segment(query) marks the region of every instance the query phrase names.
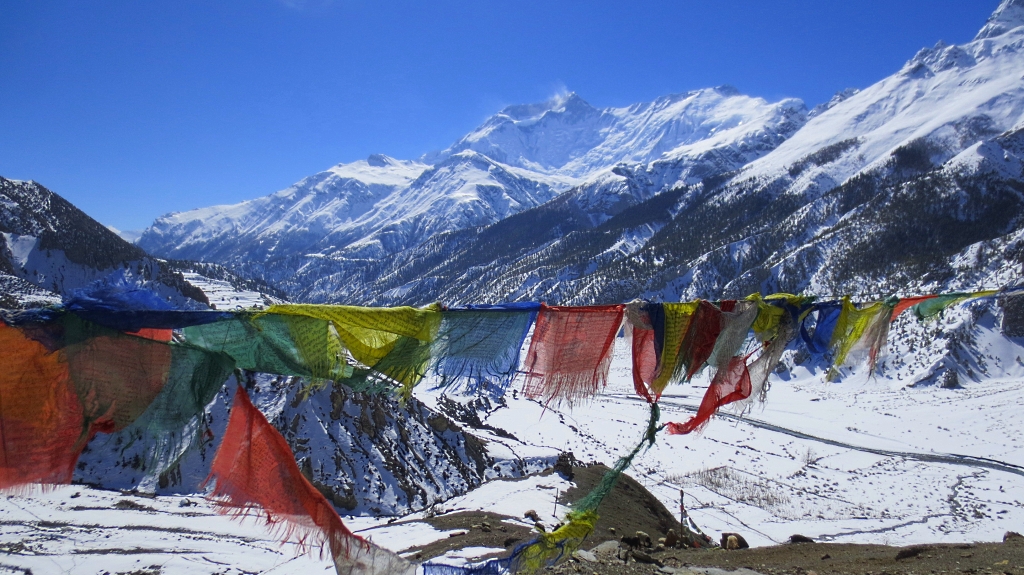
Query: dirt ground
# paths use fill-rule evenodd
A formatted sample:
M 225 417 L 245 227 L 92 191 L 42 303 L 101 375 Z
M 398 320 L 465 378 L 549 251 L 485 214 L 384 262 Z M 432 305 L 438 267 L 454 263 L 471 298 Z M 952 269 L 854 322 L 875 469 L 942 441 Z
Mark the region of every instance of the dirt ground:
M 517 545 L 534 537 L 536 529 L 522 523 L 533 524 L 524 518 L 513 518 L 490 513 L 466 511 L 439 515 L 425 520 L 439 530 L 456 531 L 450 538 L 411 549 L 413 560 L 425 561 L 454 549 L 469 547 L 504 548 L 508 553 Z M 638 482 L 624 474 L 603 502 L 599 510 L 600 517 L 594 535 L 603 534 L 601 541 L 610 536 L 609 527 L 615 528 L 617 534 L 634 534 L 637 530 L 647 532 L 654 540 L 665 535 L 670 528 L 678 529 L 678 520 L 648 491 Z M 572 479 L 576 486 L 559 497 L 559 503 L 567 505 L 588 493 L 598 482 L 608 469 L 604 464 L 572 468 Z M 544 525 L 549 530 L 556 526 Z
M 580 573 L 587 575 L 682 574 L 720 575 L 724 572 L 740 571 L 737 575 L 752 575 L 750 571 L 765 575 L 883 575 L 968 573 L 1024 575 L 1024 537 L 1010 538 L 1005 542 L 985 542 L 955 545 L 918 545 L 907 547 L 822 543 L 799 543 L 739 550 L 709 549 L 668 549 L 661 551 L 651 548 L 631 550 L 619 544 L 619 537 L 641 531 L 648 533 L 654 543 L 671 529 L 679 530 L 678 518 L 640 484 L 624 473 L 599 508 L 600 519 L 593 534 L 580 547 L 584 550 L 597 550 L 590 553 L 580 553 L 543 572 L 564 575 Z M 451 550 L 469 547 L 503 548 L 506 552 L 493 555 L 504 556 L 517 545 L 532 538 L 537 531 L 524 523 L 524 519 L 479 512 L 457 512 L 432 517 L 426 521 L 438 529 L 456 532 L 450 537 L 413 550 L 415 561 L 425 561 Z M 608 469 L 603 464 L 570 469 L 577 487 L 566 492 L 558 501 L 567 505 L 589 492 Z M 720 533 L 707 533 L 717 540 Z
M 644 563 L 630 557 L 628 563 L 611 554 L 596 554 L 597 562 L 587 561 L 581 555 L 557 566 L 549 572 L 557 574 L 618 575 L 622 574 L 707 573 L 703 568 L 712 567 L 728 571 L 747 569 L 766 575 L 784 574 L 803 575 L 819 574 L 884 575 L 961 573 L 984 574 L 1024 574 L 1024 539 L 1014 539 L 1003 543 L 982 543 L 955 545 L 923 545 L 907 547 L 894 547 L 875 545 L 804 543 L 728 551 L 720 549 L 696 550 L 670 550 L 646 554 L 657 563 Z M 622 557 L 629 555 L 623 550 L 616 554 Z

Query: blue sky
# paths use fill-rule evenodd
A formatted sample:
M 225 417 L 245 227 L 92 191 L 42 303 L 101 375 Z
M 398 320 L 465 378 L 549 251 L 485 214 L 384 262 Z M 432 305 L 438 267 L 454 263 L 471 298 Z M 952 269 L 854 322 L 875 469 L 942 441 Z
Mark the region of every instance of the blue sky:
M 792 95 L 813 106 L 845 87 L 863 88 L 898 70 L 920 47 L 969 41 L 998 4 L 997 0 L 771 0 L 630 2 L 472 1 L 269 0 L 81 1 L 0 0 L 0 177 L 37 180 L 104 223 L 124 229 L 141 229 L 162 213 L 243 200 L 271 193 L 332 165 L 379 153 L 407 159 L 445 147 L 505 105 L 541 101 L 569 89 L 597 107 L 620 106 L 670 93 L 725 84 L 771 101 Z

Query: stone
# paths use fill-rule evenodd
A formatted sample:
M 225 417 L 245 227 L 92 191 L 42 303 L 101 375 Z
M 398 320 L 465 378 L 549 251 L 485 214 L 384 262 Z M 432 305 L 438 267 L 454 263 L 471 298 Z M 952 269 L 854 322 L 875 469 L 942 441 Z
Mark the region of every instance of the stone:
M 568 480 L 572 480 L 574 477 L 573 467 L 579 465 L 572 452 L 562 452 L 559 455 L 553 470 L 561 475 Z
M 603 555 L 612 556 L 616 555 L 620 547 L 618 541 L 610 540 L 602 543 L 591 549 L 591 552 L 597 555 Z
M 642 551 L 638 550 L 634 550 L 630 553 L 635 560 L 640 563 L 653 564 L 659 566 L 659 567 L 664 566 L 662 562 L 648 554 Z
M 582 561 L 593 563 L 597 563 L 599 561 L 597 556 L 592 552 L 580 549 L 574 552 L 573 555 L 576 558 Z
M 916 557 L 922 553 L 926 549 L 922 547 L 911 547 L 902 549 L 898 552 L 895 558 L 897 560 L 899 560 Z

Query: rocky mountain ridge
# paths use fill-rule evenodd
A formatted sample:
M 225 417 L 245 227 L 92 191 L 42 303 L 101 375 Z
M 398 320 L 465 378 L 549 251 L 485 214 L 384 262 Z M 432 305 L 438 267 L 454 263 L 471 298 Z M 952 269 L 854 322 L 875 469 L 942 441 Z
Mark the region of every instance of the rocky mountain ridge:
M 204 306 L 209 303 L 202 291 L 187 282 L 179 271 L 124 240 L 58 195 L 35 182 L 11 180 L 0 177 L 0 307 L 14 308 L 58 303 L 62 297 L 98 281 L 105 281 L 114 277 L 131 280 L 147 287 L 175 305 L 185 307 Z

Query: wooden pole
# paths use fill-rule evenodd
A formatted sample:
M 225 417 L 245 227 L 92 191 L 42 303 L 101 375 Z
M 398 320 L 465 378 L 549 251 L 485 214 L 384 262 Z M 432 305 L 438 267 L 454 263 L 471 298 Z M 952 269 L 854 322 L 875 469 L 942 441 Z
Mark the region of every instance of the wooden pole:
M 682 527 L 686 527 L 686 513 L 684 503 L 684 492 L 681 487 L 679 491 L 680 497 L 680 522 Z

